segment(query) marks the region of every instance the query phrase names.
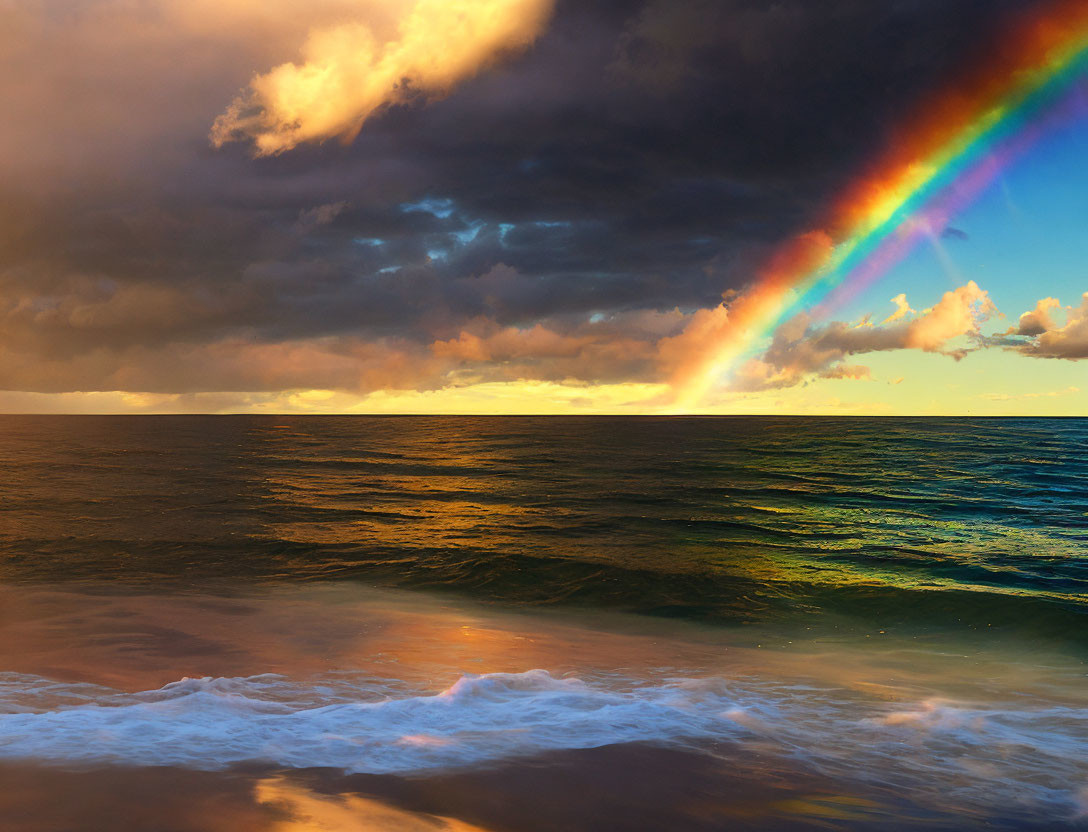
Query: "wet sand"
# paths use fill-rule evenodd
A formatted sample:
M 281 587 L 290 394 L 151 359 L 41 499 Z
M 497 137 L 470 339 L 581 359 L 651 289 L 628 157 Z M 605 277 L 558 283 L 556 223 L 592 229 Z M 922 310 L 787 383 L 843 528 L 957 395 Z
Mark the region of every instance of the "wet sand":
M 245 677 L 272 672 L 313 685 L 326 685 L 332 673 L 391 678 L 416 696 L 435 697 L 463 673 L 522 673 L 536 666 L 602 683 L 620 676 L 651 682 L 673 674 L 725 678 L 742 686 L 755 678 L 784 710 L 774 725 L 756 711 L 723 714 L 742 728 L 736 741 L 703 740 L 687 748 L 630 742 L 525 753 L 498 752 L 481 762 L 386 774 L 266 764 L 216 764 L 216 739 L 184 738 L 211 761 L 206 771 L 163 764 L 130 765 L 124 750 L 91 765 L 61 756 L 50 761 L 6 756 L 13 733 L 0 736 L 0 831 L 6 832 L 314 832 L 318 830 L 508 830 L 512 832 L 626 830 L 1059 830 L 1088 829 L 1088 816 L 1013 801 L 1001 809 L 1008 776 L 1027 772 L 1045 750 L 1014 737 L 1000 753 L 972 743 L 997 731 L 984 716 L 957 716 L 956 707 L 1008 709 L 1017 701 L 1076 712 L 1084 707 L 1083 665 L 1058 656 L 987 653 L 968 643 L 923 644 L 891 637 L 876 650 L 870 638 L 856 642 L 822 636 L 796 643 L 781 632 L 728 631 L 628 616 L 581 617 L 515 613 L 441 598 L 329 584 L 285 588 L 146 593 L 92 586 L 0 586 L 0 669 L 63 682 L 105 685 L 120 693 L 151 691 L 184 677 Z M 888 718 L 855 726 L 894 743 L 865 763 L 850 756 L 870 751 L 864 739 L 828 731 L 822 714 L 864 714 Z M 907 784 L 902 760 L 944 766 Z M 1078 722 L 1046 723 L 1054 743 L 1067 741 Z M 32 707 L 49 711 L 68 706 L 27 688 Z M 1059 784 L 1073 794 L 1087 785 L 1082 766 Z M 23 704 L 17 679 L 7 691 L 16 714 Z M 693 692 L 692 707 L 718 691 Z M 471 716 L 472 700 L 453 704 Z M 88 743 L 112 739 L 91 732 Z M 792 718 L 794 697 L 805 707 Z
M 50 767 L 0 765 L 0 828 L 8 832 L 294 832 L 325 830 L 387 832 L 491 830 L 495 832 L 579 832 L 657 830 L 776 830 L 867 829 L 898 830 L 947 829 L 947 817 L 940 821 L 909 805 L 889 806 L 864 795 L 837 791 L 833 782 L 797 772 L 790 783 L 751 777 L 709 757 L 635 744 L 550 754 L 478 770 L 445 773 L 433 776 L 344 775 L 335 771 L 256 769 L 209 773 L 168 767 L 67 770 Z M 961 829 L 1003 828 L 965 817 Z M 1055 829 L 1055 825 L 1033 827 L 1021 821 L 1008 829 Z

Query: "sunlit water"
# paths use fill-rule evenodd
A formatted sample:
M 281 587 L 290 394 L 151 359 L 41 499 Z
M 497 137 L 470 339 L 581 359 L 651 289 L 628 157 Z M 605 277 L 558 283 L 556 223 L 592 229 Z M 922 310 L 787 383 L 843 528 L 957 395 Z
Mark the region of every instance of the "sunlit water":
M 0 418 L 0 767 L 0 771 L 130 771 L 157 768 L 226 773 L 261 767 L 251 798 L 334 829 L 368 818 L 373 828 L 408 828 L 419 819 L 352 791 L 331 805 L 291 773 L 320 769 L 349 775 L 429 778 L 579 763 L 547 755 L 649 745 L 715 767 L 696 809 L 661 787 L 660 802 L 676 804 L 674 823 L 700 829 L 789 822 L 812 828 L 1080 828 L 1088 814 L 1088 605 L 1088 422 L 1073 420 L 82 418 Z M 726 795 L 728 782 L 762 788 L 757 810 Z M 441 800 L 426 822 L 468 829 Z

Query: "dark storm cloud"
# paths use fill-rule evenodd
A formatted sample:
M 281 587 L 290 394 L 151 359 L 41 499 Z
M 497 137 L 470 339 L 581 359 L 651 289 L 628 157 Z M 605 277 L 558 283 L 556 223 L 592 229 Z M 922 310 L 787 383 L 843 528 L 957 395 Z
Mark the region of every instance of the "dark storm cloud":
M 725 290 L 741 286 L 774 243 L 817 222 L 826 199 L 893 138 L 895 127 L 919 100 L 972 62 L 1022 0 L 859 0 L 563 2 L 535 46 L 465 83 L 442 100 L 394 106 L 368 121 L 354 143 L 302 144 L 276 157 L 254 159 L 245 144 L 208 147 L 209 126 L 251 75 L 289 58 L 306 33 L 299 21 L 281 31 L 270 23 L 247 41 L 247 29 L 205 29 L 165 2 L 160 15 L 137 20 L 124 3 L 83 1 L 66 10 L 53 3 L 12 18 L 0 54 L 7 72 L 0 100 L 17 119 L 0 133 L 9 174 L 0 186 L 0 345 L 21 372 L 0 371 L 0 386 L 22 389 L 111 389 L 132 361 L 229 343 L 272 344 L 324 337 L 397 344 L 431 372 L 432 342 L 453 340 L 472 326 L 546 328 L 576 339 L 592 314 L 632 322 L 640 312 L 713 306 Z M 215 363 L 177 383 L 188 389 L 240 389 L 285 382 L 232 365 L 230 381 L 214 381 Z M 598 361 L 536 369 L 539 376 L 620 377 Z M 170 360 L 157 357 L 128 389 L 170 389 Z M 80 365 L 82 373 L 34 371 L 37 358 L 53 367 Z M 343 13 L 331 0 L 320 13 Z M 359 383 L 345 368 L 343 386 Z M 62 96 L 49 86 L 71 82 Z

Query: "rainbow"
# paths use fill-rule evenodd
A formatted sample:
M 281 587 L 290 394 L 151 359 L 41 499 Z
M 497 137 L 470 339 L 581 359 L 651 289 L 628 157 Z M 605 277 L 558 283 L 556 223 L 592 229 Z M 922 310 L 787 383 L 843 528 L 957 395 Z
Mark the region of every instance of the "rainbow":
M 895 146 L 846 189 L 829 210 L 825 230 L 807 232 L 784 244 L 757 277 L 753 285 L 729 303 L 698 317 L 681 337 L 696 355 L 679 364 L 672 383 L 678 410 L 695 406 L 741 358 L 747 355 L 785 319 L 803 308 L 816 307 L 817 317 L 839 307 L 901 260 L 920 241 L 936 234 L 1018 156 L 1071 109 L 1070 89 L 1088 72 L 1088 1 L 1060 0 L 1044 11 L 1019 20 L 991 53 L 1002 56 L 926 103 L 896 138 Z

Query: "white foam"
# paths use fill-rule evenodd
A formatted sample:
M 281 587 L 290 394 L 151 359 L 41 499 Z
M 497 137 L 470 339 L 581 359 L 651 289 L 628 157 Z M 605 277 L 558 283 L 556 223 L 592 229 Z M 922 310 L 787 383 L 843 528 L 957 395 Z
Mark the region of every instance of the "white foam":
M 557 679 L 541 669 L 523 673 L 464 676 L 441 694 L 391 697 L 377 684 L 357 687 L 358 696 L 349 699 L 347 682 L 305 688 L 275 675 L 233 679 L 184 679 L 154 691 L 126 694 L 88 686 L 65 686 L 32 677 L 6 678 L 1 685 L 0 720 L 0 757 L 93 763 L 108 762 L 214 769 L 256 759 L 290 767 L 337 767 L 351 772 L 390 773 L 469 764 L 553 749 L 585 748 L 626 741 L 665 741 L 716 733 L 715 705 L 693 708 L 669 686 L 624 692 L 593 688 L 576 679 Z
M 1043 806 L 1049 811 L 1073 814 L 1088 777 L 1088 713 L 1061 705 L 1013 710 L 932 700 L 895 708 L 839 690 L 744 680 L 701 679 L 652 684 L 615 678 L 596 684 L 536 671 L 464 676 L 439 694 L 405 692 L 401 683 L 341 675 L 305 685 L 280 676 L 184 679 L 153 691 L 125 693 L 90 685 L 68 685 L 33 676 L 0 673 L 0 758 L 75 764 L 173 765 L 211 771 L 254 760 L 286 767 L 331 767 L 354 773 L 398 773 L 474 765 L 551 750 L 589 748 L 631 741 L 678 745 L 743 760 L 747 741 L 758 742 L 763 766 L 776 751 L 782 762 L 811 766 L 836 777 L 895 787 L 929 803 L 953 798 L 961 804 Z

